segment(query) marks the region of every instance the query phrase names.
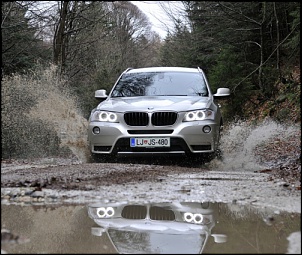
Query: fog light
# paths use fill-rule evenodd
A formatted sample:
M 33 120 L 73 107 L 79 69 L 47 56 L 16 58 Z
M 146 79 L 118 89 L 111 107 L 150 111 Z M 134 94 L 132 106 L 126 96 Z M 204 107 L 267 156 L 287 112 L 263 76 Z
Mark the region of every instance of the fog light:
M 206 133 L 210 133 L 211 131 L 211 127 L 209 126 L 204 126 L 203 128 L 203 132 Z
M 92 130 L 94 134 L 100 134 L 100 128 L 98 127 L 94 127 Z

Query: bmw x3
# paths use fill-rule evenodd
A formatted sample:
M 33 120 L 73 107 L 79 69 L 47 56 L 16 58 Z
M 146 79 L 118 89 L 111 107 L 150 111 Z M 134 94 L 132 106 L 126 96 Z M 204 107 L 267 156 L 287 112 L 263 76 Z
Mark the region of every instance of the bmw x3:
M 180 154 L 193 155 L 214 155 L 218 150 L 221 129 L 223 125 L 223 121 L 219 104 L 215 102 L 216 98 L 229 96 L 231 91 L 227 88 L 218 88 L 217 92 L 213 94 L 204 72 L 201 68 L 171 67 L 149 67 L 133 69 L 129 68 L 120 75 L 108 95 L 106 90 L 102 89 L 95 91 L 95 97 L 102 101 L 91 112 L 88 127 L 88 143 L 93 158 L 99 161 L 107 156 L 138 155 L 176 155 Z

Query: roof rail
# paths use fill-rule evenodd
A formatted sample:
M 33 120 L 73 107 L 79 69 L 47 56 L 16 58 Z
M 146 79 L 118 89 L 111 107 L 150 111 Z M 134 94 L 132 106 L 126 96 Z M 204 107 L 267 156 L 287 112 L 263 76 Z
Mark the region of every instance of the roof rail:
M 132 69 L 134 69 L 132 67 L 128 67 L 128 68 L 124 70 L 121 74 L 121 75 L 127 72 Z
M 128 67 L 123 73 L 125 73 L 134 68 L 131 67 Z

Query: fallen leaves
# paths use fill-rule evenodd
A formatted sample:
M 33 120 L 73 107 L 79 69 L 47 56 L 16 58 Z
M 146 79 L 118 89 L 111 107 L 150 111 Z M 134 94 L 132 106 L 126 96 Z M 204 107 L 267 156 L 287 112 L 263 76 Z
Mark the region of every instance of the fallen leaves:
M 301 190 L 301 130 L 298 130 L 293 134 L 288 137 L 276 137 L 272 139 L 268 142 L 264 144 L 257 146 L 255 150 L 255 154 L 260 162 L 265 162 L 271 166 L 269 168 L 258 171 L 264 173 L 269 173 L 270 175 L 268 179 L 269 181 L 273 181 L 282 180 L 287 184 L 286 187 L 296 190 Z

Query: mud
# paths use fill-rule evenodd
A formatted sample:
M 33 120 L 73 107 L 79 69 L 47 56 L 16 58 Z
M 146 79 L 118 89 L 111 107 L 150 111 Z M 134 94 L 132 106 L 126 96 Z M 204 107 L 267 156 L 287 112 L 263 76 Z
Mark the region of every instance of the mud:
M 130 201 L 148 201 L 153 202 L 176 201 L 202 201 L 247 204 L 263 207 L 269 207 L 288 212 L 301 212 L 301 193 L 299 189 L 291 184 L 281 179 L 273 179 L 270 171 L 244 171 L 239 169 L 235 171 L 226 171 L 213 170 L 208 163 L 204 163 L 192 165 L 188 162 L 186 167 L 184 163 L 184 159 L 174 159 L 173 164 L 163 159 L 157 162 L 144 160 L 124 163 L 82 163 L 69 161 L 58 165 L 59 159 L 54 159 L 48 163 L 24 164 L 12 164 L 7 163 L 2 166 L 1 183 L 1 189 L 2 203 L 52 203 L 56 202 L 65 203 L 83 203 L 101 200 Z

